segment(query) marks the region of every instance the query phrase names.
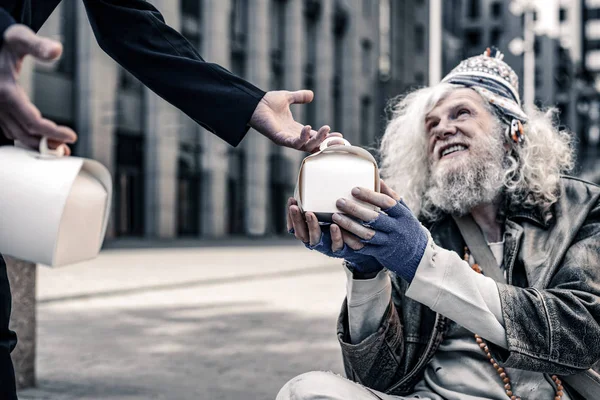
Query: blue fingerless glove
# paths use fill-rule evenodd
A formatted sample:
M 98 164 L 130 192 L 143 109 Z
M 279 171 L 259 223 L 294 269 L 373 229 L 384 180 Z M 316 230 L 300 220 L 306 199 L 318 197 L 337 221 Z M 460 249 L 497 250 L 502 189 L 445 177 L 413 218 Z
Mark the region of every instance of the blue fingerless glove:
M 306 247 L 311 250 L 315 250 L 330 257 L 345 259 L 350 265 L 353 272 L 356 271 L 363 274 L 368 274 L 381 271 L 383 267 L 375 258 L 369 255 L 362 254 L 350 248 L 344 243 L 343 248 L 336 252 L 332 251 L 332 241 L 330 232 L 328 227 L 321 227 L 323 229 L 319 243 L 312 245 L 305 243 Z
M 366 245 L 355 253 L 373 257 L 384 267 L 400 276 L 410 283 L 414 276 L 425 251 L 428 241 L 428 236 L 425 229 L 401 199 L 396 205 L 386 210 L 375 219 L 362 224 L 373 229 L 377 232 L 370 240 L 361 240 Z

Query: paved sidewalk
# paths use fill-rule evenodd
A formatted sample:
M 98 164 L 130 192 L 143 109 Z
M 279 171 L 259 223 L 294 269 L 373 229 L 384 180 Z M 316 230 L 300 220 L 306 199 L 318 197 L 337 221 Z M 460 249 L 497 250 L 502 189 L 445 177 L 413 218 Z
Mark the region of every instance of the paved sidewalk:
M 219 400 L 274 399 L 279 388 L 291 377 L 312 369 L 342 371 L 341 358 L 335 335 L 337 314 L 345 293 L 345 279 L 340 262 L 309 251 L 296 242 L 272 246 L 229 246 L 213 248 L 110 249 L 103 251 L 98 259 L 78 265 L 55 269 L 40 268 L 38 278 L 38 354 L 37 367 L 38 387 L 20 392 L 21 400 L 58 399 L 208 399 Z

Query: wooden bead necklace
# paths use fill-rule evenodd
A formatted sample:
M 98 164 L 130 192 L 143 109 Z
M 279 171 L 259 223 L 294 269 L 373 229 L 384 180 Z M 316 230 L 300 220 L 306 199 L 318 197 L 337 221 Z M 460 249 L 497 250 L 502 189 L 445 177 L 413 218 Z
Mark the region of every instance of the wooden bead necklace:
M 483 338 L 476 334 L 474 336 L 479 346 L 485 353 L 487 358 L 497 372 L 504 383 L 504 387 L 507 397 L 513 400 L 521 400 L 521 398 L 513 393 L 511 382 L 504 368 L 500 367 L 496 360 L 493 357 L 488 347 Z M 563 389 L 562 382 L 556 375 L 552 375 L 552 379 L 556 386 L 555 392 L 556 394 L 554 400 L 561 400 L 563 396 Z M 465 247 L 464 259 L 468 264 L 470 254 L 468 247 Z M 474 263 L 471 268 L 478 273 L 482 274 L 482 270 L 478 264 Z

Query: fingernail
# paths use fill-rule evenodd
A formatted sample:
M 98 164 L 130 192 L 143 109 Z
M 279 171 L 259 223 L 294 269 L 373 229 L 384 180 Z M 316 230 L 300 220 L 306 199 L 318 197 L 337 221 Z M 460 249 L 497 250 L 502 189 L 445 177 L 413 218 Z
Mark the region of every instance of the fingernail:
M 306 217 L 307 221 L 311 221 L 312 223 L 312 214 L 306 214 Z
M 352 189 L 351 193 L 354 195 L 359 195 L 361 191 L 360 190 L 358 187 L 356 187 Z
M 338 214 L 333 214 L 332 219 L 335 221 L 339 221 L 341 218 L 342 217 Z
M 344 207 L 346 205 L 346 201 L 343 199 L 338 199 L 336 203 L 336 205 L 340 207 Z

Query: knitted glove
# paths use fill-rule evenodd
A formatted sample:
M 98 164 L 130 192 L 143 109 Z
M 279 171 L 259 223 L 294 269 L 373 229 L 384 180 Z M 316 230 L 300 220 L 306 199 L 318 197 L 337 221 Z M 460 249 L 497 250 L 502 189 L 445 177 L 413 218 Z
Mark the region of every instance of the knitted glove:
M 410 283 L 414 276 L 425 251 L 428 241 L 428 236 L 425 229 L 401 199 L 396 205 L 386 210 L 375 219 L 362 224 L 375 230 L 375 235 L 370 240 L 361 240 L 366 246 L 355 252 L 367 256 L 372 256 L 384 267 L 400 276 Z
M 308 249 L 315 250 L 330 257 L 339 258 L 343 258 L 350 264 L 349 267 L 353 272 L 355 271 L 364 274 L 368 274 L 381 271 L 383 267 L 375 258 L 369 255 L 359 253 L 349 247 L 344 243 L 343 248 L 336 252 L 332 251 L 332 240 L 330 231 L 328 226 L 323 226 L 320 241 L 314 245 L 307 243 L 304 244 Z

